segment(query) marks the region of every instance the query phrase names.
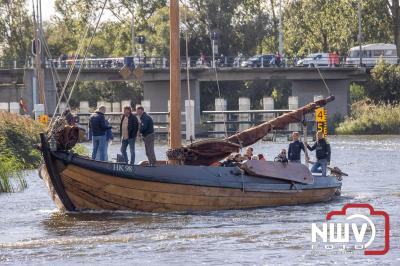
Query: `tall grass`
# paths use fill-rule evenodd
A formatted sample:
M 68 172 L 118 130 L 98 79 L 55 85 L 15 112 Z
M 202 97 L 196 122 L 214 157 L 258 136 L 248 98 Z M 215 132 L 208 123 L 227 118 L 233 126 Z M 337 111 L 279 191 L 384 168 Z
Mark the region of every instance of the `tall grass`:
M 366 101 L 360 101 L 352 104 L 351 112 L 351 116 L 349 117 L 336 128 L 335 132 L 338 134 L 400 134 L 400 104 L 394 105 L 380 103 L 375 105 Z
M 13 192 L 22 190 L 27 187 L 26 181 L 23 177 L 21 172 L 23 169 L 21 164 L 17 161 L 15 157 L 8 157 L 0 156 L 0 192 Z
M 35 168 L 39 166 L 41 162 L 41 158 L 40 153 L 32 147 L 39 142 L 39 133 L 45 130 L 43 126 L 30 118 L 16 114 L 0 112 L 0 192 L 11 192 L 22 189 L 26 187 L 26 182 L 21 173 L 22 170 Z

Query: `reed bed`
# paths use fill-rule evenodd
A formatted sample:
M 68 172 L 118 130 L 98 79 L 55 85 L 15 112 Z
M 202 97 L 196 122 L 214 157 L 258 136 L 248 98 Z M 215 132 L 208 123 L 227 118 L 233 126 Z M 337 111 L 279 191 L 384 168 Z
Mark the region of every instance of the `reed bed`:
M 400 104 L 394 104 L 394 105 L 382 103 L 376 104 L 369 103 L 368 101 L 360 101 L 352 104 L 351 112 L 351 116 L 347 118 L 336 128 L 335 133 L 340 134 L 358 134 L 362 135 L 373 134 L 400 134 Z
M 12 192 L 21 190 L 27 187 L 26 181 L 23 177 L 22 172 L 23 170 L 36 168 L 40 165 L 41 161 L 40 153 L 33 146 L 39 142 L 39 133 L 44 131 L 45 129 L 42 125 L 33 120 L 29 117 L 11 113 L 4 112 L 0 112 L 0 192 Z

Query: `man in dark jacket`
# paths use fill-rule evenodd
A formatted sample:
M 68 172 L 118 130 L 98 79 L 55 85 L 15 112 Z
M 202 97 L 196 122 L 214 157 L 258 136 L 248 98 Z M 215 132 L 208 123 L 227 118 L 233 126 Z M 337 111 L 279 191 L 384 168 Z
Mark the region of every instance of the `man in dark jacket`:
M 293 141 L 289 144 L 288 153 L 288 158 L 290 162 L 299 163 L 301 163 L 301 151 L 302 149 L 304 153 L 305 152 L 305 148 L 303 143 L 299 141 L 299 133 L 297 132 L 293 132 L 292 135 L 292 139 Z
M 150 166 L 154 166 L 156 163 L 156 158 L 154 150 L 154 142 L 155 138 L 153 121 L 151 117 L 145 112 L 144 113 L 144 109 L 141 105 L 136 108 L 136 112 L 140 119 L 140 132 L 143 138 L 145 145 L 146 155 L 148 159 L 149 163 Z
M 99 149 L 100 156 L 100 160 L 102 161 L 106 161 L 106 147 L 107 143 L 106 138 L 106 130 L 112 127 L 108 125 L 107 126 L 104 114 L 106 112 L 106 108 L 105 106 L 101 106 L 94 112 L 96 113 L 92 114 L 89 120 L 89 127 L 92 133 L 93 144 L 92 157 L 93 161 L 96 157 L 97 152 Z
M 317 135 L 317 140 L 311 148 L 307 143 L 307 148 L 311 151 L 316 150 L 316 155 L 317 161 L 313 166 L 311 170 L 314 173 L 323 171 L 322 172 L 322 176 L 326 176 L 327 168 L 327 164 L 328 166 L 330 162 L 331 152 L 330 145 L 325 139 L 322 131 L 318 131 L 316 137 Z M 321 168 L 321 171 L 319 171 L 319 168 Z
M 129 106 L 125 106 L 124 109 L 124 114 L 121 119 L 120 127 L 121 145 L 121 152 L 123 156 L 125 162 L 128 163 L 127 146 L 129 145 L 131 157 L 130 164 L 134 164 L 135 162 L 135 143 L 139 126 L 138 119 L 132 113 L 132 108 Z

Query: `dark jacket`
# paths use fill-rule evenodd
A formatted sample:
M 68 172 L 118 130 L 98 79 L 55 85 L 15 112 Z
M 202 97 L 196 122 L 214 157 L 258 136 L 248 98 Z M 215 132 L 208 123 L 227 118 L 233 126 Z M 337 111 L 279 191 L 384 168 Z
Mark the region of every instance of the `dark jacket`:
M 144 111 L 140 118 L 140 133 L 141 133 L 143 137 L 145 137 L 153 133 L 154 133 L 154 127 L 152 118 L 145 112 Z
M 92 114 L 89 120 L 89 127 L 91 130 L 93 136 L 103 136 L 106 134 L 106 130 L 109 129 L 111 129 L 111 126 L 107 125 L 106 122 L 104 114 L 100 112 L 94 112 L 96 113 Z
M 329 162 L 330 162 L 331 152 L 330 145 L 325 139 L 321 139 L 317 141 L 316 141 L 312 147 L 311 148 L 308 144 L 307 147 L 310 151 L 316 150 L 316 156 L 318 160 L 325 159 Z
M 298 140 L 289 144 L 288 153 L 288 159 L 291 161 L 299 160 L 301 159 L 300 154 L 301 156 L 301 151 L 302 149 L 305 153 L 305 148 L 303 143 Z
M 278 162 L 287 163 L 288 161 L 287 157 L 285 155 L 284 157 L 280 155 L 279 155 L 273 159 L 275 160 L 273 161 Z
M 106 136 L 106 140 L 107 142 L 111 140 L 113 140 L 113 135 L 111 127 L 107 129 L 105 134 Z M 92 140 L 92 136 L 93 136 L 91 128 L 90 127 L 88 133 L 89 136 L 88 137 L 90 142 Z M 106 119 L 106 125 L 109 126 L 109 123 Z
M 226 160 L 222 162 L 222 166 L 227 167 L 232 167 L 240 165 L 238 162 L 233 159 L 226 159 Z
M 110 127 L 106 130 L 106 140 L 107 142 L 111 140 L 113 140 L 113 136 L 112 129 L 110 126 L 108 121 L 106 119 L 106 125 Z
M 135 115 L 131 114 L 128 118 L 128 138 L 131 139 L 136 139 L 139 127 L 139 123 L 137 118 Z M 125 115 L 123 115 L 121 119 L 120 126 L 120 135 L 122 141 L 122 128 L 123 120 L 125 119 Z

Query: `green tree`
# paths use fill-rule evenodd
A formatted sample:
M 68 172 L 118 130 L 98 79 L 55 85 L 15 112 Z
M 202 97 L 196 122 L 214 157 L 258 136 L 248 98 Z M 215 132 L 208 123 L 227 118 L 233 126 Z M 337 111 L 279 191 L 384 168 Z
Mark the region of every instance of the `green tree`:
M 284 17 L 284 48 L 286 53 L 290 55 L 296 54 L 303 55 L 313 52 L 318 52 L 338 51 L 342 54 L 346 54 L 349 48 L 358 44 L 358 28 L 357 9 L 358 1 L 354 0 L 344 0 L 340 1 L 324 0 L 305 0 L 303 1 L 291 1 L 285 6 Z M 390 25 L 390 12 L 385 4 L 386 0 L 361 0 L 362 26 L 363 43 L 391 42 Z
M 400 83 L 400 65 L 392 65 L 382 61 L 372 69 L 371 73 L 371 77 L 366 87 L 366 91 L 368 96 L 376 103 L 382 102 L 387 103 L 394 104 L 400 102 L 400 89 L 399 91 Z
M 7 60 L 16 59 L 23 62 L 30 56 L 30 44 L 33 37 L 33 25 L 26 6 L 27 2 L 24 0 L 0 0 L 0 55 L 2 58 Z

